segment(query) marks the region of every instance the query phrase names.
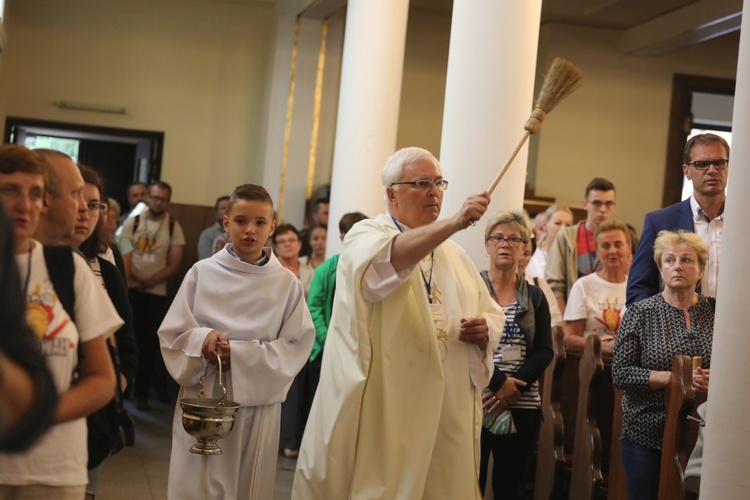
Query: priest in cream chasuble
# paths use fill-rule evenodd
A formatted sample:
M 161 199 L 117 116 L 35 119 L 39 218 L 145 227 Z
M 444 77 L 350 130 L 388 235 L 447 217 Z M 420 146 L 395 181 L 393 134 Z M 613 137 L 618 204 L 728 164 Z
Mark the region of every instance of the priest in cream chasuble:
M 478 484 L 479 444 L 482 415 L 480 397 L 492 374 L 492 358 L 504 321 L 503 313 L 490 297 L 474 265 L 462 249 L 447 238 L 482 218 L 490 199 L 486 193 L 470 196 L 454 216 L 437 221 L 447 181 L 443 180 L 438 161 L 428 152 L 418 148 L 407 148 L 394 153 L 385 164 L 382 177 L 389 213 L 357 223 L 346 236 L 339 263 L 332 319 L 324 351 L 321 379 L 304 435 L 292 495 L 296 499 L 481 499 Z

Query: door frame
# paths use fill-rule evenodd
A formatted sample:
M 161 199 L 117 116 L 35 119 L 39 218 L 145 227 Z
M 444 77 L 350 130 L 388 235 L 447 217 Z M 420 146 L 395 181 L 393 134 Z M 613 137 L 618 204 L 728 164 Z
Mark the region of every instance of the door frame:
M 17 117 L 7 116 L 5 121 L 4 144 L 17 143 L 18 137 L 18 129 L 44 129 L 46 134 L 53 136 L 56 131 L 60 133 L 60 137 L 76 139 L 104 140 L 114 142 L 120 142 L 137 143 L 141 141 L 149 141 L 151 146 L 151 152 L 149 160 L 149 175 L 148 182 L 160 179 L 165 136 L 165 132 L 109 127 Z M 133 181 L 137 180 L 138 165 L 133 165 Z

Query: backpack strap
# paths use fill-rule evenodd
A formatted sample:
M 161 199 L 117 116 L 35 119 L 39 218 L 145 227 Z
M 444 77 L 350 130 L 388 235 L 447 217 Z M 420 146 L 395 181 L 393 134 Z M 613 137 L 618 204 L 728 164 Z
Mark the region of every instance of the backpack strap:
M 172 238 L 174 229 L 175 222 L 173 218 L 170 214 L 166 214 L 169 218 L 169 231 L 170 243 Z M 139 214 L 140 215 L 136 215 L 134 219 L 133 234 L 134 236 L 139 224 L 141 215 Z
M 75 268 L 73 257 L 73 251 L 71 247 L 66 245 L 60 245 L 50 246 L 44 245 L 43 250 L 45 261 L 50 279 L 57 295 L 63 307 L 68 314 L 72 322 L 75 323 L 75 290 L 74 286 Z

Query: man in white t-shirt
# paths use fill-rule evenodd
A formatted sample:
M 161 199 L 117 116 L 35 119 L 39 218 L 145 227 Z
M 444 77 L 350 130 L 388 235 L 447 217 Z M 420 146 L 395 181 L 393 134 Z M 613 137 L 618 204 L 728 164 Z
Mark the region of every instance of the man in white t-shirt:
M 27 452 L 12 455 L 0 454 L 0 498 L 82 499 L 87 481 L 87 431 L 85 417 L 108 402 L 114 395 L 115 377 L 104 339 L 123 324 L 106 293 L 85 260 L 75 253 L 68 254 L 65 263 L 62 259 L 54 265 L 61 266 L 70 261 L 73 298 L 57 287 L 66 283 L 52 282 L 43 246 L 31 236 L 54 242 L 56 237 L 72 229 L 78 209 L 88 210 L 80 194 L 83 184 L 78 167 L 65 154 L 46 150 L 40 155 L 20 146 L 0 146 L 0 200 L 11 214 L 16 242 L 15 252 L 26 303 L 26 319 L 39 341 L 60 397 L 55 416 L 55 425 Z M 45 168 L 48 174 L 50 189 L 45 193 Z M 65 309 L 63 295 L 73 300 Z M 43 201 L 47 204 L 46 214 L 42 217 Z M 77 374 L 76 385 L 72 384 L 74 370 Z M 79 359 L 79 348 L 84 357 Z
M 185 238 L 180 224 L 168 212 L 172 191 L 171 186 L 164 181 L 156 181 L 149 186 L 147 200 L 149 207 L 147 211 L 135 217 L 128 218 L 123 224 L 121 234 L 133 244 L 129 297 L 134 313 L 134 327 L 139 349 L 139 363 L 135 386 L 135 393 L 139 410 L 146 411 L 151 408 L 148 401 L 150 386 L 155 375 L 166 379 L 166 369 L 160 353 L 157 332 L 167 310 L 167 280 L 178 271 L 181 262 Z M 166 385 L 158 387 L 160 399 L 168 399 Z

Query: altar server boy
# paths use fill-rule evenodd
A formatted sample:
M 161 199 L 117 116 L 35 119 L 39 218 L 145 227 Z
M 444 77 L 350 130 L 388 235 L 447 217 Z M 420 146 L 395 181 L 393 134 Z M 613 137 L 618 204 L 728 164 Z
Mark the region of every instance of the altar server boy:
M 266 243 L 275 228 L 273 202 L 264 187 L 246 184 L 236 188 L 230 199 L 228 212 L 223 219 L 224 228 L 231 235 L 231 243 L 210 258 L 199 261 L 189 270 L 158 332 L 164 361 L 171 375 L 181 386 L 179 399 L 199 397 L 199 380 L 208 366 L 208 374 L 203 382 L 207 398 L 221 398 L 218 380 L 217 353 L 221 356 L 228 399 L 240 403 L 232 432 L 218 443 L 223 451 L 222 455 L 206 456 L 188 452 L 195 441 L 182 427 L 179 402 L 175 408 L 167 498 L 174 499 L 272 499 L 278 449 L 281 405 L 294 378 L 309 357 L 315 333 L 301 284 L 294 274 L 283 267 Z

